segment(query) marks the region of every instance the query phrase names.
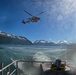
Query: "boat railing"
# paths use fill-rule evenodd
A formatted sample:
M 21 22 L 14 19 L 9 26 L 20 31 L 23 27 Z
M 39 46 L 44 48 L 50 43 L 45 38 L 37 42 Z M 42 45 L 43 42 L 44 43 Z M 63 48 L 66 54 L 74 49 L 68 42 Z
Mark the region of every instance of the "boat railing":
M 4 67 L 3 68 L 3 63 L 0 64 L 0 75 L 4 75 L 5 69 L 7 72 L 7 74 L 5 74 L 6 75 L 10 75 L 14 74 L 15 71 L 16 73 L 16 67 L 11 73 L 10 71 L 10 67 L 16 63 L 18 61 L 14 61 L 8 65 Z
M 45 63 L 52 63 L 49 61 L 31 61 L 21 60 L 18 60 L 14 61 L 6 66 L 4 67 L 3 68 L 3 63 L 0 64 L 0 75 L 14 75 L 12 74 L 18 75 L 18 72 L 19 68 L 18 70 L 19 64 L 20 62 L 31 63 L 42 63 L 40 64 Z M 10 73 L 10 68 L 13 64 L 15 67 L 13 71 L 11 72 Z M 4 71 L 8 71 L 6 73 L 8 74 L 4 74 Z

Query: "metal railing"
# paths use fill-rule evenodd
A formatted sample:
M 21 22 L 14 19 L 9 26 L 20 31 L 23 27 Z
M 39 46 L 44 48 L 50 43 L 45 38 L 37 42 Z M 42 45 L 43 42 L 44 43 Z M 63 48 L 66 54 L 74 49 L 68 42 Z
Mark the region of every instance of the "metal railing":
M 8 65 L 4 67 L 3 68 L 3 63 L 0 64 L 0 69 L 1 67 L 0 71 L 0 75 L 4 75 L 4 71 L 7 70 L 6 74 L 7 73 L 6 75 L 11 75 L 15 73 L 16 71 L 16 67 L 11 73 L 10 71 L 10 67 L 16 63 L 18 61 L 14 61 Z
M 40 64 L 45 63 L 52 63 L 49 61 L 31 61 L 21 60 L 17 60 L 15 61 L 14 61 L 8 65 L 4 67 L 3 68 L 3 63 L 1 63 L 0 70 L 0 75 L 3 75 L 5 70 L 7 70 L 7 72 L 6 73 L 8 74 L 5 74 L 6 75 L 14 75 L 12 74 L 18 75 L 18 72 L 19 68 L 18 70 L 19 65 L 18 67 L 19 62 L 23 62 L 27 63 L 25 62 L 30 63 L 42 63 Z M 10 67 L 13 65 L 15 64 L 15 67 L 13 71 L 11 73 L 10 71 Z

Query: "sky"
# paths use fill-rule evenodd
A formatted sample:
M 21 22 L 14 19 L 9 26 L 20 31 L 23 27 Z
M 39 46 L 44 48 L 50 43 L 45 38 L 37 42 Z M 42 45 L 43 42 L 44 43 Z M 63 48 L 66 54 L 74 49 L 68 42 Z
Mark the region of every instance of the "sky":
M 23 36 L 32 41 L 39 40 L 53 41 L 58 42 L 56 41 L 61 41 L 76 42 L 76 0 L 0 0 L 0 31 L 6 32 L 7 33 L 16 35 L 21 36 Z M 35 16 L 36 15 L 40 13 L 41 12 L 45 12 L 42 14 L 37 16 L 40 18 L 40 21 L 39 21 L 35 23 L 29 23 L 25 24 L 21 23 L 21 22 L 24 18 L 26 22 L 27 18 L 28 18 L 32 17 L 23 11 L 25 10 L 27 11 L 31 14 Z

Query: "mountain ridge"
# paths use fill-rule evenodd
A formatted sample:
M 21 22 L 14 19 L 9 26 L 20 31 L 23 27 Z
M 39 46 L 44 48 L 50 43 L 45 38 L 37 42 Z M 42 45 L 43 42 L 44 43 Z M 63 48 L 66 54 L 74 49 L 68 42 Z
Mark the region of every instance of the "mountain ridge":
M 8 34 L 4 32 L 0 31 L 0 44 L 19 44 L 32 45 L 32 42 L 25 37 L 21 36 L 14 35 L 12 34 Z
M 31 45 L 50 45 L 48 46 L 54 45 L 52 46 L 57 45 L 68 45 L 67 42 L 68 41 L 63 40 L 65 41 L 58 41 L 57 43 L 55 42 L 51 42 L 53 41 L 49 42 L 45 40 L 37 40 L 32 43 L 32 42 L 25 37 L 21 36 L 13 35 L 15 34 L 10 34 L 0 31 L 0 44 L 18 44 Z
M 64 41 L 60 41 L 56 43 L 57 42 L 49 42 L 45 40 L 36 40 L 36 42 L 35 40 L 33 44 L 36 45 L 69 45 Z

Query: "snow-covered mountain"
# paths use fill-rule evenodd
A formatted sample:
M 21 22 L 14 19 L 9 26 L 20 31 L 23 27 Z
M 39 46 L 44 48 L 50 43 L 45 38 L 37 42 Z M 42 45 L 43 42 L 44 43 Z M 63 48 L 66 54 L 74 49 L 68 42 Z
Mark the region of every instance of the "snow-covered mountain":
M 66 40 L 62 41 L 58 41 L 57 44 L 68 44 Z
M 32 44 L 32 42 L 26 38 L 21 36 L 17 36 L 12 34 L 8 34 L 4 32 L 1 32 L 0 30 L 0 44 L 30 44 L 28 45 Z
M 55 42 L 49 42 L 45 40 L 37 40 L 32 44 L 39 45 L 67 45 L 67 42 L 65 41 L 58 41 L 57 43 Z
M 43 44 L 48 42 L 45 40 L 37 40 L 33 43 L 43 43 Z

